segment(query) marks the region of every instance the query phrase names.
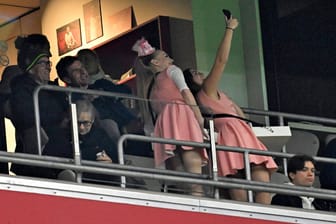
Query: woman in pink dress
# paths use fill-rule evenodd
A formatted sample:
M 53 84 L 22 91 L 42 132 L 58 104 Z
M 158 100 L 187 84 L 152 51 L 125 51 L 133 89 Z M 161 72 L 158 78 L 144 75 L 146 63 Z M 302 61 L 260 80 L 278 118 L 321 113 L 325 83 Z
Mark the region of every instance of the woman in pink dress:
M 134 45 L 132 49 L 138 52 L 138 56 L 143 66 L 155 74 L 153 84 L 149 94 L 145 94 L 145 96 L 149 95 L 152 107 L 157 116 L 154 131 L 154 136 L 170 139 L 199 142 L 203 142 L 203 128 L 204 120 L 196 103 L 195 99 L 185 82 L 183 72 L 177 66 L 173 65 L 173 60 L 164 51 L 154 49 L 145 39 L 141 39 Z M 182 166 L 184 170 L 193 173 L 202 174 L 202 165 L 206 163 L 208 158 L 205 149 L 194 148 L 189 146 L 179 146 L 168 144 L 161 144 L 155 143 L 153 146 L 155 162 L 156 167 L 162 167 L 163 164 L 169 169 L 176 170 Z M 203 190 L 201 185 L 190 185 L 191 194 L 196 195 L 203 195 Z M 141 78 L 141 74 L 137 74 L 137 78 Z
M 246 117 L 242 111 L 231 99 L 218 89 L 218 85 L 228 59 L 233 34 L 238 25 L 237 19 L 225 17 L 227 25 L 225 34 L 219 46 L 215 60 L 209 75 L 205 78 L 204 74 L 192 69 L 188 69 L 184 71 L 185 79 L 192 92 L 197 96 L 198 103 L 203 106 L 208 107 L 213 114 L 220 114 L 225 113 L 242 117 Z M 216 118 L 214 121 L 215 129 L 218 133 L 218 137 L 217 141 L 219 145 L 254 149 L 267 150 L 265 146 L 258 140 L 251 128 L 245 121 L 235 118 Z M 243 154 L 226 151 L 218 151 L 217 155 L 219 175 L 240 178 L 244 177 L 244 165 Z M 277 170 L 277 165 L 271 157 L 250 154 L 249 159 L 251 166 L 251 174 L 252 180 L 266 182 L 270 182 L 270 172 Z M 229 194 L 232 199 L 242 201 L 247 201 L 247 195 L 245 190 L 237 189 L 230 189 Z M 256 192 L 255 201 L 260 203 L 269 204 L 271 199 L 270 194 L 266 192 Z

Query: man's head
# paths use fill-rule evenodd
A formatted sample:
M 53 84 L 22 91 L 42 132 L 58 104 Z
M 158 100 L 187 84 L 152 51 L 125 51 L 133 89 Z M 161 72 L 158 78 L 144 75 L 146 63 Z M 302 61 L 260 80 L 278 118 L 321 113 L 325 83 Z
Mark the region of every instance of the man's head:
M 310 187 L 313 185 L 315 178 L 315 162 L 313 158 L 309 156 L 305 155 L 296 155 L 294 156 L 288 160 L 288 167 L 287 165 L 288 172 L 288 176 L 290 180 L 294 185 L 301 186 Z
M 49 42 L 46 36 L 45 36 L 41 34 L 31 34 L 27 36 L 18 36 L 16 40 L 15 41 L 15 46 L 18 50 L 17 60 L 19 66 L 23 71 L 27 71 L 37 62 L 39 58 L 44 56 L 51 57 L 50 46 Z
M 91 130 L 93 124 L 94 124 L 96 112 L 94 107 L 90 101 L 88 100 L 78 100 L 77 102 L 76 100 L 77 117 L 78 127 L 78 131 L 80 135 L 84 135 L 88 134 Z
M 32 75 L 32 78 L 38 82 L 43 84 L 48 82 L 50 78 L 51 64 L 49 60 L 51 56 L 50 49 L 50 45 L 48 40 L 45 35 L 39 34 L 31 34 L 25 37 L 19 36 L 15 41 L 15 45 L 18 50 L 17 60 L 18 62 L 18 66 L 23 70 L 21 71 L 27 72 Z
M 98 73 L 100 69 L 100 64 L 98 56 L 93 50 L 89 49 L 81 49 L 77 54 L 78 59 L 79 59 L 86 69 L 88 73 L 90 76 L 94 75 Z
M 82 64 L 77 57 L 71 56 L 68 56 L 61 58 L 61 60 L 57 63 L 56 68 L 58 76 L 61 80 L 69 86 L 76 87 L 87 88 L 89 83 L 89 76 L 85 68 Z

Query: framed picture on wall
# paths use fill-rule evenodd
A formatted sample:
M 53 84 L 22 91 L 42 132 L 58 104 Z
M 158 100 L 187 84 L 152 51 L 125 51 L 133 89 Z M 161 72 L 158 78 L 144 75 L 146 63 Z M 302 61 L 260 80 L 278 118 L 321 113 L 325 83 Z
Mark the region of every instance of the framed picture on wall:
M 137 25 L 134 14 L 132 5 L 131 7 L 126 8 L 109 17 L 108 22 L 108 26 L 110 30 L 111 34 L 112 37 L 120 34 L 131 29 Z
M 57 35 L 57 39 L 59 56 L 60 56 L 68 52 L 81 46 L 82 46 L 81 34 L 80 19 L 77 19 L 61 27 L 56 30 Z
M 102 36 L 103 36 L 103 32 L 102 21 L 101 11 L 100 0 L 93 0 L 83 5 L 84 22 L 86 41 L 86 43 L 88 43 Z

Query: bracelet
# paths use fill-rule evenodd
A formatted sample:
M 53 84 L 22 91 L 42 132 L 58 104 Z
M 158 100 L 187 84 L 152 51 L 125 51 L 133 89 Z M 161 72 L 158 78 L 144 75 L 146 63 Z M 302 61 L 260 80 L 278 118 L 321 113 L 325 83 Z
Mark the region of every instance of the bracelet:
M 230 29 L 230 30 L 234 31 L 234 29 L 230 27 L 226 27 L 226 29 Z

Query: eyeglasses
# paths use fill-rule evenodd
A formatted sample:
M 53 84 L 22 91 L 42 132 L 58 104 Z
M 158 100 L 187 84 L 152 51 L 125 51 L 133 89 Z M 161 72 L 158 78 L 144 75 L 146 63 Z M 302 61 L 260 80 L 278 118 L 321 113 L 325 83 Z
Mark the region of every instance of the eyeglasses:
M 51 67 L 52 66 L 52 62 L 50 61 L 40 61 L 35 64 L 40 65 L 42 65 L 46 67 Z
M 90 127 L 93 123 L 93 121 L 78 121 L 78 126 L 80 127 L 82 125 L 85 127 Z

